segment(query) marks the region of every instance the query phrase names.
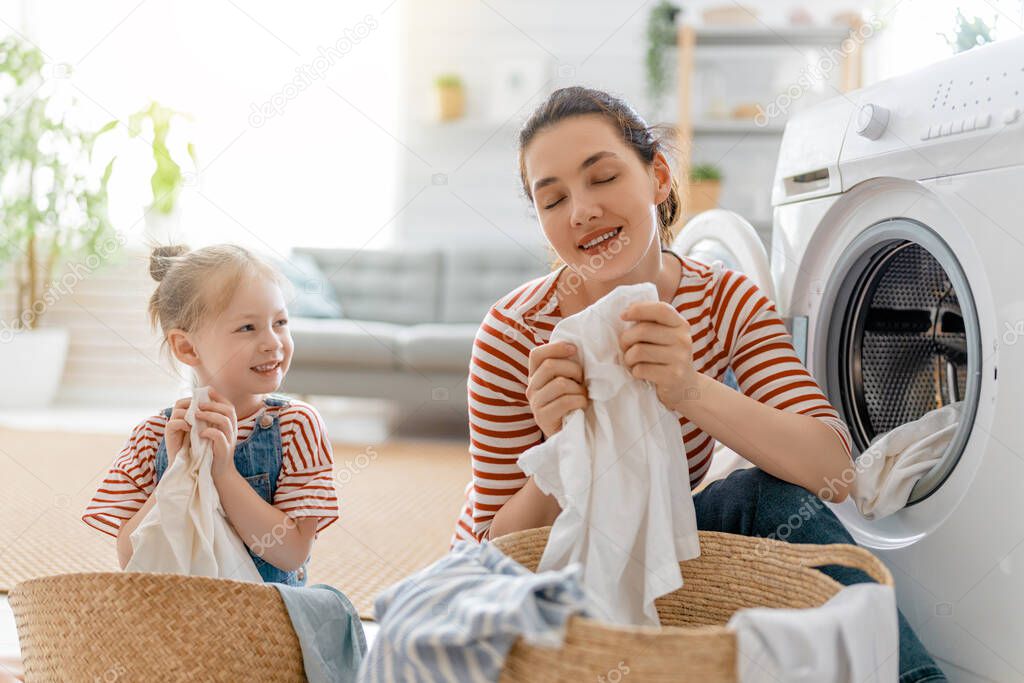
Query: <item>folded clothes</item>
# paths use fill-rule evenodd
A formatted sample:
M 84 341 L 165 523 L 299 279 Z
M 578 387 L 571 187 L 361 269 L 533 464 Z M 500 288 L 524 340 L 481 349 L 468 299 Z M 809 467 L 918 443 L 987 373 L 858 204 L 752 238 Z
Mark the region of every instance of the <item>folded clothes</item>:
M 809 609 L 785 609 L 753 608 L 736 611 L 726 626 L 737 633 L 737 669 L 739 683 L 775 683 L 782 680 L 791 683 L 890 683 L 898 679 L 899 639 L 895 595 L 892 587 L 871 583 L 862 583 L 843 588 L 821 607 Z
M 375 599 L 374 612 L 380 627 L 373 647 L 363 662 L 359 679 L 360 683 L 498 682 L 507 655 L 518 636 L 537 646 L 556 647 L 562 645 L 567 621 L 572 614 L 588 614 L 588 604 L 579 580 L 578 564 L 558 571 L 533 573 L 486 541 L 481 544 L 460 542 L 442 559 L 386 589 Z
M 575 410 L 564 419 L 562 429 L 548 440 L 524 452 L 517 461 L 522 471 L 533 476 L 540 491 L 555 496 L 563 510 L 554 522 L 538 570 L 559 569 L 577 561 L 583 566 L 583 584 L 601 619 L 614 624 L 661 625 L 654 600 L 683 586 L 679 563 L 700 555 L 697 525 L 679 416 L 662 405 L 652 384 L 633 378 L 624 364 L 618 338 L 631 325 L 619 317 L 632 303 L 658 301 L 657 289 L 651 282 L 619 287 L 588 308 L 559 322 L 554 329 L 550 341 L 569 341 L 578 348 L 590 401 L 586 410 Z
M 956 431 L 962 413 L 962 401 L 932 411 L 915 421 L 904 424 L 880 436 L 855 460 L 855 474 L 851 495 L 861 513 L 869 520 L 876 520 L 892 514 L 905 507 L 914 486 L 942 457 Z
M 347 597 L 335 588 L 325 584 L 303 587 L 291 586 L 279 583 L 273 583 L 280 593 L 299 641 L 302 652 L 305 672 L 309 683 L 355 683 L 358 679 L 359 668 L 367 650 L 365 635 L 358 613 Z
M 195 415 L 199 404 L 209 401 L 209 387 L 195 388 L 185 419 L 191 426 L 190 434 L 152 494 L 157 500 L 130 537 L 133 553 L 124 571 L 170 573 L 258 582 L 263 580 L 244 544 L 225 516 L 212 475 L 213 450 L 211 441 L 200 436 L 208 425 Z

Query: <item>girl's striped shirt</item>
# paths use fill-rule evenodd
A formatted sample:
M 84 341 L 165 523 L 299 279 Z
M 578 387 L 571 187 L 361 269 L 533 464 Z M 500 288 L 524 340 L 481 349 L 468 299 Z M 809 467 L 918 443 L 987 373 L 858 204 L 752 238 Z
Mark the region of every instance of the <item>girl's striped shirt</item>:
M 516 464 L 519 454 L 542 441 L 542 432 L 535 422 L 526 395 L 530 349 L 548 342 L 555 325 L 562 319 L 558 299 L 558 271 L 529 282 L 504 297 L 492 307 L 477 332 L 471 359 L 468 386 L 470 445 L 473 478 L 466 490 L 466 500 L 452 540 L 481 540 L 487 532 L 495 514 L 528 480 Z M 681 261 L 681 277 L 672 305 L 691 325 L 693 361 L 699 371 L 722 382 L 731 366 L 743 394 L 781 410 L 813 416 L 831 428 L 849 454 L 850 436 L 847 428 L 796 354 L 790 337 L 774 305 L 748 277 L 717 262 L 711 266 L 674 254 Z M 698 485 L 710 467 L 715 440 L 684 417 L 680 419 L 692 489 Z
M 339 518 L 338 501 L 333 480 L 333 453 L 322 418 L 313 406 L 291 398 L 288 406 L 266 406 L 266 415 L 279 417 L 282 451 L 282 465 L 278 476 L 273 505 L 293 518 L 318 517 L 317 534 Z M 90 526 L 115 537 L 122 523 L 133 516 L 143 505 L 155 488 L 155 456 L 163 437 L 167 419 L 158 413 L 136 426 L 124 447 L 117 457 L 81 518 Z M 242 443 L 251 434 L 260 410 L 237 422 L 237 443 Z

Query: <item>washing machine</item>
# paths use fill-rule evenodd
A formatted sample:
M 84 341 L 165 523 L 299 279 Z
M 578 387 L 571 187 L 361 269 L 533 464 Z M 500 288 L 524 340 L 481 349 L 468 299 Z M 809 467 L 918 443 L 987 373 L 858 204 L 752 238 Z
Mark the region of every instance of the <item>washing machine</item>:
M 920 70 L 837 97 L 792 116 L 785 127 L 772 192 L 773 220 L 770 249 L 757 249 L 745 220 L 704 218 L 679 248 L 697 256 L 718 257 L 766 284 L 791 329 L 798 352 L 851 429 L 855 456 L 881 435 L 944 405 L 961 402 L 961 420 L 941 459 L 915 484 L 905 509 L 874 522 L 864 518 L 850 499 L 831 507 L 858 542 L 878 555 L 894 574 L 898 604 L 940 666 L 955 681 L 1024 681 L 1024 37 L 976 48 Z

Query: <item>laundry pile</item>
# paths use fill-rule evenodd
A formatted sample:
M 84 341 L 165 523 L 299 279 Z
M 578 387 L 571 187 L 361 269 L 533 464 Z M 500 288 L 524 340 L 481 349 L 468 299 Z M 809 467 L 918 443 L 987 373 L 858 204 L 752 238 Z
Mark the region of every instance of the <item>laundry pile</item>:
M 893 587 L 871 583 L 863 583 L 845 587 L 821 607 L 810 609 L 783 609 L 753 608 L 736 611 L 726 626 L 735 631 L 737 639 L 737 672 L 740 683 L 817 683 L 824 681 L 843 683 L 890 683 L 898 678 L 898 624 Z
M 657 289 L 651 282 L 619 287 L 588 308 L 557 323 L 550 340 L 574 343 L 580 358 L 590 401 L 587 409 L 570 412 L 557 435 L 521 454 L 518 463 L 544 493 L 555 496 L 563 510 L 553 524 L 538 570 L 562 569 L 578 561 L 583 567 L 582 581 L 601 619 L 615 624 L 660 625 L 654 600 L 684 585 L 678 562 L 699 556 L 700 550 L 686 458 L 678 416 L 662 405 L 653 386 L 631 376 L 623 361 L 619 337 L 631 323 L 621 320 L 620 314 L 633 303 L 658 301 Z
M 956 402 L 932 411 L 915 421 L 904 424 L 876 438 L 855 461 L 855 475 L 851 496 L 861 513 L 869 520 L 881 519 L 905 507 L 914 486 L 942 457 L 957 429 L 962 411 L 962 402 Z
M 385 590 L 375 599 L 374 614 L 380 626 L 375 642 L 360 671 L 359 683 L 497 682 L 508 653 L 518 636 L 535 645 L 557 647 L 562 643 L 569 616 L 589 613 L 589 604 L 580 583 L 580 569 L 577 564 L 562 570 L 533 573 L 486 541 L 479 545 L 462 541 L 442 559 Z
M 279 591 L 300 644 L 306 678 L 309 683 L 355 683 L 358 679 L 358 673 L 367 651 L 365 635 L 358 612 L 346 596 L 334 588 L 325 584 L 303 587 L 274 583 L 274 587 Z

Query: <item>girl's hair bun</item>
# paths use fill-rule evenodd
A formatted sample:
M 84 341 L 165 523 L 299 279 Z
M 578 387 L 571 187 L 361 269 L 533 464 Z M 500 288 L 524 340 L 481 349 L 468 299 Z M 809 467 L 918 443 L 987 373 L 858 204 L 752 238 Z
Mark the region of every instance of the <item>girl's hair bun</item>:
M 162 281 L 177 258 L 186 254 L 191 250 L 185 245 L 171 245 L 167 246 L 159 246 L 153 249 L 150 258 L 149 272 L 152 278 L 158 282 Z

